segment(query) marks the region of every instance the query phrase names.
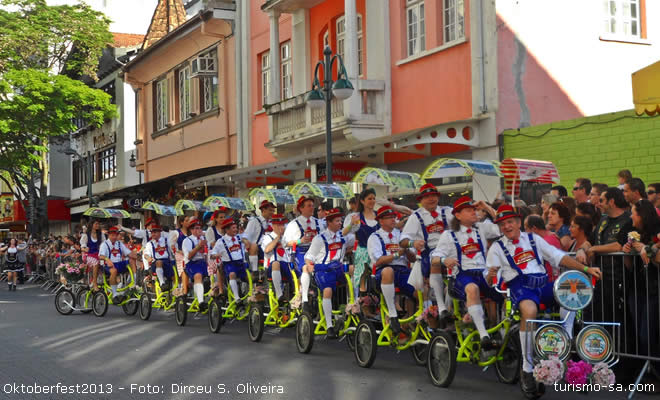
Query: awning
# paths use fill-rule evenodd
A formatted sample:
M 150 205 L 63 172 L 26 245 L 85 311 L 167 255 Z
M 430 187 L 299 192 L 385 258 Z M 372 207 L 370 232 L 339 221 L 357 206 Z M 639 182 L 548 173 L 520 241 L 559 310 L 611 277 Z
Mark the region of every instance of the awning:
M 225 207 L 233 210 L 250 211 L 254 210 L 254 207 L 252 203 L 246 199 L 220 196 L 210 196 L 204 200 L 203 204 L 207 209 L 212 210 L 216 210 L 221 207 Z
M 353 179 L 353 182 L 388 186 L 391 192 L 399 192 L 416 191 L 425 183 L 419 174 L 399 171 L 394 171 L 368 167 L 358 172 Z
M 335 184 L 320 184 L 304 182 L 301 182 L 288 189 L 289 191 L 294 197 L 298 198 L 304 195 L 308 195 L 330 199 L 348 199 L 352 197 L 353 193 L 347 185 Z
M 435 161 L 428 166 L 421 176 L 422 179 L 432 179 L 449 177 L 472 176 L 475 174 L 479 174 L 489 176 L 502 176 L 499 170 L 492 162 L 476 160 L 463 160 L 447 158 L 443 158 Z
M 524 181 L 540 183 L 557 184 L 560 182 L 559 174 L 553 162 L 545 161 L 518 159 L 509 158 L 502 161 L 500 168 L 505 180 L 505 188 L 507 192 L 511 192 L 515 182 L 515 195 L 519 192 L 520 182 Z
M 633 73 L 632 76 L 633 101 L 635 106 L 635 110 L 638 115 L 646 114 L 650 116 L 660 113 L 660 61 Z

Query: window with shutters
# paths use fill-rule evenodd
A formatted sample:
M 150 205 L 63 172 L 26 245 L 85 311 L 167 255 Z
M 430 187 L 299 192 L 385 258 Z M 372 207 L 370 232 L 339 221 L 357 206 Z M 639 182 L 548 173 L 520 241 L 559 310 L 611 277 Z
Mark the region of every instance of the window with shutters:
M 420 53 L 425 50 L 425 29 L 424 0 L 406 0 L 406 13 L 407 53 L 410 56 Z
M 444 30 L 444 42 L 449 43 L 464 38 L 465 35 L 464 30 L 464 4 L 463 0 L 444 0 L 443 14 Z
M 270 92 L 270 82 L 271 78 L 270 69 L 270 53 L 271 52 L 267 51 L 261 54 L 261 85 L 262 103 L 262 107 L 268 103 L 269 96 Z
M 155 83 L 156 90 L 155 91 L 155 108 L 156 120 L 155 122 L 156 130 L 161 130 L 166 128 L 167 126 L 169 116 L 168 107 L 168 90 L 167 79 L 165 78 L 160 80 Z
M 292 65 L 291 46 L 291 42 L 287 42 L 281 45 L 281 92 L 282 90 L 281 96 L 282 100 L 290 98 L 293 96 L 292 83 Z
M 183 122 L 191 117 L 191 88 L 190 67 L 186 66 L 178 70 L 177 77 L 178 75 L 178 83 L 179 117 L 179 122 Z

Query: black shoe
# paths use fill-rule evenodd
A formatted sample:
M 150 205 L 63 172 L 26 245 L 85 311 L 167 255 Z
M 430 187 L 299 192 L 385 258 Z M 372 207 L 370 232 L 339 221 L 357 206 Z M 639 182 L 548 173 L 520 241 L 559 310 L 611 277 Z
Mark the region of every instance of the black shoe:
M 498 347 L 496 341 L 489 337 L 489 336 L 485 336 L 481 338 L 481 349 L 484 351 L 488 351 L 496 349 Z
M 8 286 L 8 291 L 12 291 L 12 286 L 10 283 Z
M 312 313 L 312 309 L 311 305 L 308 300 L 308 302 L 303 302 L 303 312 Z
M 116 305 L 120 304 L 124 300 L 124 296 L 122 295 L 118 295 L 112 298 L 112 303 Z
M 208 308 L 208 304 L 205 302 L 203 302 L 199 304 L 199 309 L 201 313 L 204 313 Z
M 392 331 L 393 335 L 398 336 L 398 335 L 401 331 L 401 327 L 398 318 L 390 318 L 390 327 Z
M 453 318 L 452 314 L 447 310 L 443 310 L 439 315 L 439 320 L 441 324 L 447 324 L 452 322 Z
M 327 335 L 326 335 L 328 339 L 337 339 L 338 335 L 336 331 L 334 326 L 327 328 Z
M 170 286 L 169 282 L 165 282 L 164 284 L 160 285 L 160 290 L 164 292 L 168 291 L 170 290 Z
M 521 387 L 524 393 L 529 394 L 535 394 L 537 391 L 537 383 L 534 378 L 533 373 L 529 372 L 521 371 Z

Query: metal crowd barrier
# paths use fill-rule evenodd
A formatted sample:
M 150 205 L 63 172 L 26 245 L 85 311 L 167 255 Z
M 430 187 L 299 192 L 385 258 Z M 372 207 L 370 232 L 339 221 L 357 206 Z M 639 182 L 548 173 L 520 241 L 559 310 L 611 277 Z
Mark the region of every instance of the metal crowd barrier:
M 643 264 L 641 257 L 622 253 L 595 255 L 592 265 L 601 269 L 604 278 L 596 283 L 593 301 L 584 311 L 584 320 L 621 323 L 621 341 L 619 349 L 619 356 L 636 359 L 646 360 L 635 382 L 635 387 L 639 384 L 649 368 L 651 362 L 660 362 L 660 267 L 652 263 L 648 265 Z M 629 398 L 634 395 L 634 391 L 630 393 Z

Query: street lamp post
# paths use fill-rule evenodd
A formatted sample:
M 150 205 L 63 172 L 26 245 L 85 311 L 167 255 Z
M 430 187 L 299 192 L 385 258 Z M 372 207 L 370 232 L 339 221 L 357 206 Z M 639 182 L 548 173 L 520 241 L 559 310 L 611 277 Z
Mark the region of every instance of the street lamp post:
M 353 92 L 353 87 L 347 76 L 343 61 L 339 53 L 333 56 L 330 46 L 326 46 L 323 52 L 324 56 L 324 61 L 318 61 L 315 69 L 314 78 L 311 91 L 306 94 L 306 102 L 313 108 L 321 108 L 325 104 L 326 112 L 326 182 L 332 184 L 332 141 L 331 102 L 333 94 L 338 99 L 343 101 L 349 98 Z M 333 83 L 332 74 L 333 62 L 338 59 L 338 67 L 337 80 Z M 321 88 L 318 76 L 319 68 L 323 68 L 324 74 L 323 88 Z

